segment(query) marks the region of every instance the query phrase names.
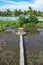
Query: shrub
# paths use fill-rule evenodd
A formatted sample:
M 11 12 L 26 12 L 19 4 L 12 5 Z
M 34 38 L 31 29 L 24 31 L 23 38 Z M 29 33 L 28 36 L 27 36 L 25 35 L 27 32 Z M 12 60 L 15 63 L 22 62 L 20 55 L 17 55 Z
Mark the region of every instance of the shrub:
M 26 23 L 28 22 L 28 19 L 24 17 L 26 16 L 20 16 L 19 18 L 19 22 L 21 27 Z
M 34 23 L 32 22 L 37 23 L 38 21 L 36 15 L 33 15 L 31 14 L 28 19 L 30 23 L 31 22 Z

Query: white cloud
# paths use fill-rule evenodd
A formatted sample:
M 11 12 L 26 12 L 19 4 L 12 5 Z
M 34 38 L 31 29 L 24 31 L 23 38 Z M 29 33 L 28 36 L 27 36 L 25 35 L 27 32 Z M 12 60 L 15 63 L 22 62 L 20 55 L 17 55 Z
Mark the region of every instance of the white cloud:
M 21 9 L 24 10 L 28 8 L 28 6 L 30 6 L 32 4 L 28 2 L 14 2 L 12 3 L 11 1 L 6 1 L 6 0 L 3 0 L 8 3 L 7 5 L 1 5 L 0 10 L 5 10 L 5 9 Z M 9 2 L 9 3 L 8 2 Z
M 35 0 L 33 6 L 31 6 L 35 9 L 43 11 L 43 0 Z
M 9 8 L 10 9 L 12 10 L 17 9 L 22 9 L 23 10 L 28 9 L 29 6 L 32 6 L 33 8 L 34 9 L 43 11 L 43 0 L 34 0 L 34 2 L 33 3 L 27 2 L 16 2 L 9 0 L 0 0 L 1 1 L 5 2 L 6 3 L 8 4 L 4 5 L 0 5 L 0 10 L 4 10 Z

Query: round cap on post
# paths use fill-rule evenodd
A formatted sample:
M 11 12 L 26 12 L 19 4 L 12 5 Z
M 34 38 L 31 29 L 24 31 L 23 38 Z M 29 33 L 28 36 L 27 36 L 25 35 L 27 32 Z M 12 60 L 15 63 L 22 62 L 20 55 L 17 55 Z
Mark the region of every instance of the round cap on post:
M 24 28 L 18 28 L 18 33 L 17 31 L 16 35 L 26 35 L 26 32 L 24 32 Z
M 18 28 L 18 32 L 24 32 L 24 28 Z

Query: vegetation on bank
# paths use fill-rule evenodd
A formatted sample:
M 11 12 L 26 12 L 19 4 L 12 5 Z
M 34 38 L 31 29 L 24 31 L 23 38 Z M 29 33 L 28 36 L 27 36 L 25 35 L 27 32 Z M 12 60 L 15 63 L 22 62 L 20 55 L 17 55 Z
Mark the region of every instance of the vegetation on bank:
M 15 9 L 17 10 L 13 11 L 12 11 L 8 9 L 7 10 L 2 12 L 0 10 L 0 16 L 19 16 L 19 17 L 18 21 L 12 21 L 14 22 L 10 21 L 12 22 L 8 21 L 0 21 L 0 31 L 2 31 L 8 28 L 15 28 L 22 27 L 26 28 L 31 27 L 39 27 L 43 28 L 43 22 L 38 22 L 37 17 L 38 16 L 42 16 L 43 14 L 43 12 L 37 11 L 32 9 L 31 6 L 30 6 L 27 11 L 23 11 Z M 25 15 L 29 15 L 28 19 L 27 17 L 26 19 Z
M 43 16 L 41 14 L 43 13 L 39 11 L 38 12 L 35 10 L 34 10 L 30 7 L 29 6 L 29 10 L 25 11 L 20 11 L 22 10 L 16 11 L 18 10 L 13 11 L 13 12 L 8 9 L 6 10 L 8 11 L 0 12 L 0 16 L 19 16 L 19 19 L 15 21 L 0 21 L 0 31 L 3 31 L 8 28 L 15 28 L 22 27 L 26 28 L 31 27 L 39 27 L 43 28 L 43 22 L 39 22 L 37 18 L 37 16 Z M 25 16 L 25 15 L 29 15 L 28 18 L 26 17 Z
M 36 23 L 36 27 L 43 28 L 43 21 L 41 23 L 40 21 L 37 25 Z
M 35 10 L 34 11 L 30 5 L 28 8 L 28 10 L 21 11 L 23 10 L 20 9 L 20 10 L 15 9 L 17 10 L 11 11 L 10 9 L 6 9 L 6 11 L 0 11 L 0 16 L 5 16 L 5 17 L 9 16 L 13 16 L 26 15 L 33 14 L 37 16 L 43 16 L 43 12 Z
M 20 17 L 19 15 L 19 19 L 15 21 L 0 21 L 0 31 L 3 31 L 8 28 L 17 28 L 22 27 L 26 28 L 31 27 L 39 27 L 43 28 L 43 22 L 38 22 L 36 15 L 30 15 L 27 19 L 25 16 L 21 15 Z

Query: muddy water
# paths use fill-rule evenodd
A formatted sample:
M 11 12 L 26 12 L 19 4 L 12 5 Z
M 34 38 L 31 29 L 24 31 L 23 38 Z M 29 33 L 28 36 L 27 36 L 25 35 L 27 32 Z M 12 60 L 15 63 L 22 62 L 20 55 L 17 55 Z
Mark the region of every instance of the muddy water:
M 28 35 L 24 36 L 24 43 L 26 54 L 27 59 L 29 56 L 29 55 L 34 54 L 32 55 L 36 55 L 41 51 L 43 51 L 43 29 L 42 29 L 36 28 L 38 29 L 29 29 L 27 34 Z M 10 32 L 8 31 L 9 32 L 5 31 L 7 32 L 3 31 L 5 32 L 0 32 L 0 54 L 3 54 L 1 53 L 5 54 L 5 52 L 9 52 L 7 51 L 14 52 L 16 54 L 14 58 L 15 59 L 15 63 L 14 61 L 15 65 L 19 65 L 19 36 L 16 36 L 14 30 Z M 9 65 L 11 65 L 10 63 Z M 12 57 L 12 59 L 13 59 L 13 58 Z M 8 63 L 9 63 L 9 62 L 8 61 Z M 0 65 L 1 65 L 1 64 L 0 63 Z M 13 65 L 13 64 L 12 63 L 12 65 Z
M 11 32 L 0 32 L 0 57 L 1 57 L 1 55 L 2 55 L 2 60 L 0 59 L 1 62 L 0 65 L 3 65 L 3 64 L 5 65 L 7 65 L 7 62 L 9 65 L 12 65 L 15 64 L 15 65 L 19 65 L 19 37 L 12 33 Z M 4 58 L 3 57 L 5 57 L 8 58 L 8 60 L 7 59 L 4 60 Z M 1 64 L 3 59 L 3 64 Z M 6 56 L 6 54 L 8 55 Z M 9 62 L 8 60 L 10 60 Z M 4 54 L 2 55 L 2 54 Z M 5 55 L 3 56 L 3 55 Z M 10 54 L 10 55 L 9 55 Z M 10 58 L 9 57 L 10 57 Z M 5 64 L 4 64 L 5 63 Z

